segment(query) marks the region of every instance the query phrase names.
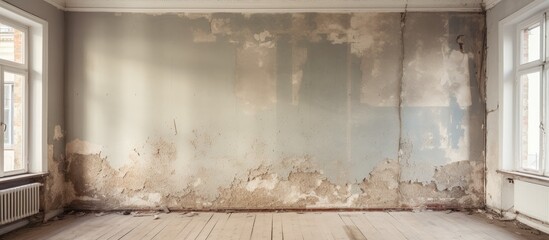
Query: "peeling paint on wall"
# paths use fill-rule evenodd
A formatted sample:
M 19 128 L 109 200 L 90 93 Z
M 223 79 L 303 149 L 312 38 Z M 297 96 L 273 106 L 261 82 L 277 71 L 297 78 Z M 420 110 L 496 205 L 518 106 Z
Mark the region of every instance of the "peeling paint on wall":
M 66 144 L 66 153 L 67 155 L 76 154 L 88 155 L 95 154 L 100 154 L 102 150 L 102 146 L 92 143 L 78 139 L 76 139 Z
M 47 153 L 48 174 L 44 182 L 44 189 L 46 193 L 43 200 L 44 208 L 46 212 L 63 208 L 75 198 L 74 191 L 72 186 L 68 187 L 71 183 L 67 182 L 66 171 L 66 160 L 62 150 L 65 146 L 63 141 L 63 130 L 60 125 L 55 125 L 53 129 L 54 140 L 53 144 L 48 144 Z
M 338 14 L 301 13 L 291 14 L 140 14 L 68 13 L 69 64 L 68 71 L 68 123 L 66 153 L 66 188 L 72 207 L 86 209 L 154 208 L 160 206 L 183 209 L 373 208 L 405 208 L 428 207 L 456 208 L 479 207 L 484 203 L 482 139 L 484 111 L 477 84 L 482 44 L 483 15 L 475 13 L 408 13 L 404 21 L 398 13 L 360 13 Z

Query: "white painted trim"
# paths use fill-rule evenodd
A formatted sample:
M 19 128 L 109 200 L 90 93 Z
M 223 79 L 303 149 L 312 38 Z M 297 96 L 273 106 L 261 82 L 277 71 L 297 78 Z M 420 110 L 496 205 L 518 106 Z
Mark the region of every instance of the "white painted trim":
M 529 4 L 512 14 L 500 21 L 500 26 L 504 26 L 512 24 L 516 24 L 519 22 L 529 18 L 531 16 L 538 12 L 542 12 L 544 8 L 545 8 L 549 7 L 549 2 L 545 0 L 535 0 L 535 1 Z
M 549 226 L 548 224 L 543 222 L 529 217 L 519 213 L 516 217 L 516 220 L 520 222 L 533 228 L 543 232 L 549 234 Z
M 549 234 L 549 224 L 532 218 L 517 212 L 516 213 L 514 209 L 510 209 L 509 211 L 502 211 L 499 209 L 488 207 L 488 209 L 502 215 L 504 220 L 515 220 L 520 222 L 528 226 L 538 230 L 546 233 Z
M 482 0 L 438 1 L 440 0 L 377 0 L 373 1 L 357 0 L 339 0 L 341 1 L 327 0 L 308 1 L 300 0 L 283 0 L 277 1 L 271 0 L 259 1 L 247 0 L 231 1 L 225 0 L 221 1 L 209 0 L 165 0 L 161 1 L 143 0 L 126 0 L 122 1 L 106 0 L 68 0 L 65 5 L 64 9 L 68 11 L 87 12 L 266 12 L 270 13 L 283 12 L 285 13 L 290 12 L 402 12 L 406 11 L 419 12 L 478 12 L 482 11 Z
M 65 10 L 66 2 L 66 0 L 43 0 L 46 2 L 52 5 L 61 10 Z
M 497 172 L 507 177 L 515 180 L 519 180 L 530 183 L 535 184 L 546 186 L 549 186 L 549 177 L 540 175 L 536 175 L 528 173 L 520 172 L 512 170 L 497 170 Z

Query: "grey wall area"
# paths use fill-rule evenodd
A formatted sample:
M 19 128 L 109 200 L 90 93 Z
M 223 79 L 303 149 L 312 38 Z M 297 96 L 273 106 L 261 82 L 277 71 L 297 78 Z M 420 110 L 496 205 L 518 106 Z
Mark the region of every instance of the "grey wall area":
M 65 161 L 64 118 L 65 114 L 64 109 L 64 42 L 65 16 L 64 12 L 43 1 L 29 0 L 2 0 L 40 18 L 48 22 L 48 80 L 47 103 L 47 116 L 48 170 L 50 174 L 46 177 L 45 181 L 43 199 L 42 203 L 46 212 L 52 210 L 63 208 L 68 200 L 64 198 L 65 181 L 64 168 Z
M 462 208 L 484 206 L 484 123 L 485 104 L 481 101 L 483 53 L 484 14 L 475 13 L 407 13 L 316 14 L 310 13 L 282 14 L 190 14 L 76 13 L 67 13 L 67 83 L 66 88 L 67 134 L 66 195 L 72 199 L 70 206 L 81 209 L 154 208 L 162 205 L 174 209 L 274 209 L 321 208 Z

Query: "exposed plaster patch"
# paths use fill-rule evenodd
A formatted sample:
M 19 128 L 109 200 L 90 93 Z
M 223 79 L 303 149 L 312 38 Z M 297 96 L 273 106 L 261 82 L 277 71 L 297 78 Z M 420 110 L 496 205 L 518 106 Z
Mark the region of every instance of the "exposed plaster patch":
M 106 158 L 102 158 L 98 153 L 94 154 L 81 154 L 82 151 L 70 153 L 67 157 L 68 163 L 68 176 L 76 198 L 79 202 L 83 202 L 81 196 L 89 196 L 102 202 L 109 201 L 109 206 L 116 206 L 117 204 L 135 202 L 135 197 L 143 198 L 145 195 L 149 202 L 148 207 L 158 203 L 161 197 L 158 192 L 150 192 L 146 189 L 157 189 L 158 186 L 164 186 L 164 195 L 169 187 L 166 183 L 172 182 L 171 177 L 174 173 L 170 163 L 176 158 L 176 150 L 174 145 L 160 138 L 157 139 L 148 139 L 142 147 L 136 148 L 142 153 L 138 156 L 133 150 L 130 154 L 131 162 L 119 169 L 113 169 L 109 164 Z M 108 199 L 112 198 L 112 202 Z
M 201 19 L 203 19 L 202 18 L 207 20 L 210 21 L 212 17 L 210 13 L 178 13 L 177 15 L 180 17 L 184 17 L 192 20 Z
M 255 208 L 261 206 L 267 206 L 267 208 L 278 208 L 282 207 L 295 208 L 309 208 L 335 206 L 351 206 L 355 199 L 349 191 L 351 186 L 342 187 L 332 183 L 317 171 L 291 171 L 287 179 L 276 176 L 267 172 L 255 177 L 251 181 L 234 180 L 230 187 L 222 189 L 218 198 L 214 200 L 212 207 L 227 208 L 240 207 L 238 203 L 244 201 L 248 203 L 250 208 Z M 254 187 L 259 183 L 266 183 L 265 187 Z
M 63 132 L 60 125 L 56 125 L 54 128 L 54 134 L 53 139 L 57 141 L 61 140 L 64 136 Z
M 197 43 L 202 43 L 207 42 L 205 43 L 215 42 L 217 39 L 216 35 L 212 34 L 201 29 L 194 29 L 193 32 L 193 41 Z
M 59 209 L 63 207 L 68 203 L 74 198 L 74 191 L 65 191 L 65 177 L 64 160 L 62 157 L 59 159 L 54 156 L 54 145 L 50 144 L 47 152 L 48 168 L 49 174 L 45 182 L 45 192 L 48 193 L 44 195 L 45 197 L 45 210 Z
M 214 18 L 210 20 L 210 23 L 211 33 L 215 34 L 219 34 L 228 35 L 232 33 L 232 31 L 230 27 L 230 22 L 232 21 L 228 18 L 224 18 L 222 19 L 218 18 Z
M 399 194 L 398 190 L 399 186 L 398 177 L 400 170 L 400 166 L 397 161 L 387 160 L 378 165 L 370 174 L 369 177 L 364 178 L 363 182 L 360 184 L 360 188 L 363 194 L 358 197 L 354 206 L 361 206 L 374 208 L 399 206 Z
M 306 157 L 302 161 L 286 159 L 286 161 L 297 163 L 286 178 L 273 172 L 274 166 L 268 165 L 249 170 L 248 175 L 243 178 L 236 178 L 227 186 L 219 186 L 217 196 L 211 197 L 200 195 L 196 189 L 211 177 L 205 176 L 198 178 L 178 179 L 188 183 L 185 188 L 179 189 L 171 185 L 172 180 L 167 173 L 172 167 L 173 150 L 170 143 L 160 141 L 147 141 L 152 147 L 143 147 L 144 158 L 117 170 L 112 169 L 104 158 L 100 158 L 98 154 L 90 155 L 72 154 L 69 159 L 69 178 L 74 186 L 73 206 L 89 209 L 130 208 L 154 208 L 162 205 L 175 209 L 193 208 L 197 209 L 208 208 L 218 209 L 227 208 L 297 208 L 356 207 L 360 208 L 375 207 L 420 206 L 426 203 L 449 204 L 480 204 L 482 189 L 474 179 L 479 172 L 477 163 L 465 162 L 440 167 L 438 171 L 441 174 L 434 177 L 437 181 L 425 186 L 431 190 L 422 189 L 416 194 L 409 189 L 424 185 L 412 183 L 403 183 L 396 181 L 401 167 L 397 162 L 389 160 L 377 166 L 362 183 L 347 183 L 343 185 L 334 184 L 319 171 L 313 169 Z M 464 179 L 460 176 L 473 170 L 474 174 Z M 431 191 L 429 198 L 423 198 L 419 194 Z M 158 144 L 166 147 L 156 151 Z M 408 191 L 401 193 L 403 185 Z M 446 173 L 451 179 L 445 179 Z M 352 190 L 359 187 L 361 191 Z
M 450 145 L 445 146 L 445 157 L 451 161 L 449 162 L 454 162 L 461 161 L 465 159 L 470 159 L 471 155 L 470 150 L 470 138 L 469 129 L 468 125 L 463 124 L 459 126 L 459 130 L 463 131 L 463 136 L 460 136 L 457 143 L 457 147 Z
M 477 194 L 482 193 L 483 189 L 483 164 L 479 162 L 471 161 L 460 161 L 441 166 L 436 168 L 433 178 L 436 184 L 437 191 L 451 190 L 454 188 L 458 188 L 467 189 L 473 193 Z
M 153 208 L 155 207 L 155 204 L 152 202 L 145 200 L 143 195 L 139 195 L 141 196 L 136 196 L 128 197 L 120 203 L 123 206 L 139 206 Z
M 79 139 L 76 139 L 66 144 L 66 155 L 76 154 L 87 155 L 100 154 L 102 151 L 103 147 L 97 144 L 91 143 L 92 142 L 83 141 Z
M 278 182 L 278 176 L 275 174 L 270 174 L 269 178 L 263 179 L 259 178 L 255 178 L 249 181 L 248 182 L 246 186 L 246 190 L 252 192 L 259 188 L 264 188 L 262 189 L 270 190 L 274 189 L 276 185 Z
M 258 43 L 260 47 L 264 47 L 271 48 L 275 47 L 275 45 L 274 36 L 268 31 L 262 31 L 264 32 L 257 33 L 253 35 L 254 38 Z M 249 46 L 249 44 L 245 44 L 248 46 Z
M 451 93 L 451 95 L 455 97 L 459 106 L 463 109 L 472 105 L 471 93 L 470 84 L 470 72 L 469 68 L 470 64 L 470 61 L 474 61 L 474 57 L 472 53 L 463 53 L 459 51 L 455 50 L 443 50 L 443 66 L 446 71 L 443 73 L 443 77 L 442 82 L 447 84 Z
M 354 14 L 350 21 L 351 30 L 349 32 L 349 40 L 351 43 L 351 53 L 352 53 L 359 57 L 363 56 L 364 52 L 369 49 L 373 46 L 375 42 L 374 38 L 374 34 L 383 34 L 382 31 L 378 31 L 376 24 L 379 24 L 377 14 Z M 379 47 L 382 47 L 386 40 L 381 40 Z
M 312 30 L 311 35 L 326 36 L 326 40 L 327 40 L 333 44 L 341 44 L 349 42 L 347 32 L 349 28 L 349 21 L 350 15 L 346 14 L 316 14 L 314 20 L 315 25 L 316 23 L 316 29 Z M 318 38 L 312 38 L 317 40 Z
M 195 188 L 201 185 L 202 185 L 203 182 L 202 182 L 201 178 L 197 178 L 196 181 L 193 182 L 192 186 Z

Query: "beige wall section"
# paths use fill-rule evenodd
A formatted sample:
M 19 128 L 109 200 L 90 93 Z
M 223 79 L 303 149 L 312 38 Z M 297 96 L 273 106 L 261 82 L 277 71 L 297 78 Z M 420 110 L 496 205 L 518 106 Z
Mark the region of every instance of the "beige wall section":
M 89 209 L 140 208 L 158 207 L 206 209 L 242 208 L 250 209 L 315 208 L 481 207 L 484 203 L 484 151 L 483 129 L 485 105 L 481 99 L 484 15 L 476 13 L 409 13 L 313 14 L 191 14 L 74 13 L 67 13 L 67 83 L 66 87 L 67 125 L 67 196 L 73 196 L 72 207 Z
M 3 0 L 48 22 L 48 40 L 49 44 L 48 51 L 48 105 L 48 129 L 47 133 L 48 149 L 48 169 L 50 173 L 46 180 L 45 184 L 44 207 L 46 211 L 58 209 L 65 206 L 64 195 L 63 191 L 64 187 L 64 150 L 65 142 L 62 136 L 64 125 L 64 30 L 65 26 L 64 19 L 64 12 L 43 1 L 29 0 Z
M 487 75 L 486 80 L 487 88 L 486 93 L 487 117 L 487 141 L 486 164 L 487 168 L 486 201 L 487 206 L 497 209 L 509 209 L 513 206 L 512 196 L 504 196 L 507 194 L 512 194 L 512 185 L 508 184 L 505 177 L 495 171 L 502 168 L 499 155 L 499 116 L 500 112 L 499 105 L 499 84 L 501 80 L 499 78 L 499 34 L 498 29 L 499 21 L 510 15 L 533 1 L 531 0 L 503 0 L 491 9 L 487 11 L 487 61 Z M 504 199 L 512 199 L 506 201 Z

